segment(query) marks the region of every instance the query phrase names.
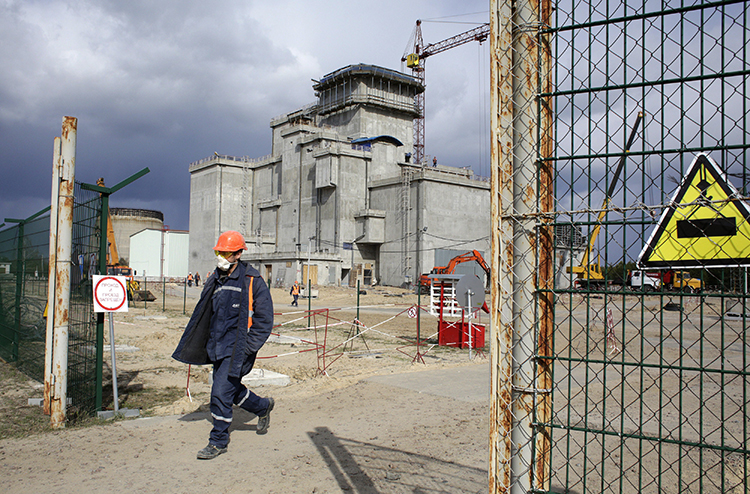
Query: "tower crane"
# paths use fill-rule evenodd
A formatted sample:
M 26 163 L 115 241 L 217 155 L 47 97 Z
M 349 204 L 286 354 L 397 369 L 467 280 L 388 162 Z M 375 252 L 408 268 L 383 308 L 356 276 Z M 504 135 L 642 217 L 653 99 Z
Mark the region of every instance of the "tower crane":
M 413 51 L 407 55 L 402 56 L 401 62 L 406 62 L 408 68 L 412 69 L 412 74 L 424 87 L 425 79 L 425 61 L 427 57 L 443 52 L 455 47 L 474 41 L 483 42 L 489 37 L 490 27 L 488 23 L 435 43 L 424 45 L 421 29 L 421 20 L 417 20 L 415 30 L 413 34 Z M 413 123 L 414 153 L 414 163 L 421 164 L 424 158 L 425 126 L 425 96 L 423 91 L 414 98 L 417 106 L 418 114 Z

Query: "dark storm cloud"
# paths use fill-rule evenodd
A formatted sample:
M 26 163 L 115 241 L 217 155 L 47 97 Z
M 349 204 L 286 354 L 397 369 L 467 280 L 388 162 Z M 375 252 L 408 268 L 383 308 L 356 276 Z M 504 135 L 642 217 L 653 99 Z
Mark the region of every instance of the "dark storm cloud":
M 77 180 L 92 183 L 102 175 L 111 186 L 147 166 L 151 173 L 112 196 L 113 206 L 157 209 L 165 213 L 165 222 L 173 228 L 188 229 L 189 163 L 218 151 L 222 154 L 260 156 L 270 153 L 269 119 L 314 101 L 310 80 L 352 63 L 371 63 L 398 69 L 400 57 L 416 18 L 487 10 L 486 2 L 416 2 L 405 11 L 400 2 L 386 1 L 376 9 L 369 3 L 331 1 L 324 10 L 318 3 L 289 0 L 274 2 L 230 1 L 146 1 L 92 0 L 86 1 L 0 0 L 0 135 L 0 218 L 29 216 L 49 204 L 53 138 L 59 134 L 63 115 L 78 117 Z M 435 62 L 431 82 L 437 88 L 453 74 L 461 74 L 447 53 L 443 65 Z M 453 145 L 445 145 L 440 161 L 462 160 L 470 153 Z M 472 26 L 437 26 L 429 34 L 434 41 Z M 453 113 L 466 102 L 454 93 L 442 109 Z M 451 133 L 436 122 L 434 143 L 444 141 L 437 136 Z M 456 144 L 471 129 L 452 130 Z M 455 83 L 477 93 L 476 81 L 471 84 Z M 459 112 L 477 112 L 476 104 Z M 434 98 L 435 116 L 440 101 Z

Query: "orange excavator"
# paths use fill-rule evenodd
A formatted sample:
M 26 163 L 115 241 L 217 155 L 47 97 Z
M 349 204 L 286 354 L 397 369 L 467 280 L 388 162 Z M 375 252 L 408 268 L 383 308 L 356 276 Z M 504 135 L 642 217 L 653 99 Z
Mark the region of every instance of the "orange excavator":
M 425 293 L 429 292 L 431 281 L 429 275 L 430 274 L 451 274 L 454 272 L 457 265 L 465 262 L 476 261 L 485 272 L 489 282 L 490 269 L 483 258 L 480 252 L 476 250 L 473 250 L 457 256 L 450 260 L 447 266 L 434 267 L 428 274 L 422 274 L 420 277 L 420 287 L 421 293 Z

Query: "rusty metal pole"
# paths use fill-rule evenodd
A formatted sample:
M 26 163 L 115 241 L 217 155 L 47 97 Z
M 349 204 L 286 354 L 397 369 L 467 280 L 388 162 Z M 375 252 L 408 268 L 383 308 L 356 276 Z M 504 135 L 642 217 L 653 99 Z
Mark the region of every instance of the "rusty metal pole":
M 511 460 L 513 453 L 510 432 L 513 424 L 512 403 L 512 354 L 513 332 L 512 318 L 513 264 L 512 226 L 508 220 L 512 212 L 513 131 L 512 80 L 512 6 L 509 0 L 490 0 L 490 48 L 491 60 L 490 81 L 491 103 L 491 256 L 491 373 L 489 479 L 489 490 L 490 494 L 511 492 Z
M 60 151 L 61 141 L 60 137 L 55 137 L 53 148 L 53 165 L 50 219 L 49 250 L 48 283 L 48 291 L 46 329 L 44 381 L 43 413 L 50 416 L 50 396 L 52 380 L 52 365 L 55 295 L 57 236 L 57 225 L 60 176 Z
M 70 282 L 73 218 L 75 164 L 77 133 L 77 118 L 65 116 L 62 122 L 61 149 L 61 168 L 59 198 L 56 265 L 56 284 L 54 312 L 53 359 L 52 372 L 53 378 L 51 400 L 51 424 L 53 428 L 65 427 L 67 398 L 68 333 L 69 329 Z
M 524 1 L 491 0 L 492 198 L 492 326 L 490 429 L 490 493 L 525 493 L 548 484 L 548 440 L 540 440 L 538 436 L 548 437 L 547 431 L 537 429 L 536 424 L 544 421 L 551 384 L 547 362 L 537 357 L 548 351 L 552 317 L 551 295 L 545 291 L 551 284 L 551 240 L 546 212 L 552 209 L 551 175 L 542 159 L 550 150 L 548 131 L 551 127 L 550 107 L 540 96 L 540 88 L 548 89 L 549 58 L 540 47 L 542 20 L 548 20 L 549 0 L 542 3 Z

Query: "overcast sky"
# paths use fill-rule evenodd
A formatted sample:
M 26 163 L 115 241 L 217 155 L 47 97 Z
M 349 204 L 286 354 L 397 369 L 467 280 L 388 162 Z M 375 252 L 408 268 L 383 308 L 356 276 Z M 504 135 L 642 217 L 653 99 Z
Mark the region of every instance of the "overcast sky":
M 0 219 L 28 217 L 50 204 L 53 137 L 60 135 L 62 116 L 78 117 L 76 180 L 91 183 L 104 176 L 109 187 L 147 166 L 152 172 L 115 194 L 111 206 L 153 209 L 164 212 L 166 225 L 174 229 L 188 229 L 190 163 L 214 153 L 258 157 L 271 153 L 270 119 L 315 101 L 311 81 L 342 67 L 364 62 L 398 70 L 417 19 L 423 19 L 424 43 L 437 42 L 488 21 L 488 0 L 343 1 L 173 0 L 0 0 L 0 155 L 2 171 L 0 182 Z M 428 59 L 426 74 L 426 154 L 437 155 L 444 165 L 471 166 L 480 175 L 489 175 L 488 120 L 489 43 L 471 43 Z

